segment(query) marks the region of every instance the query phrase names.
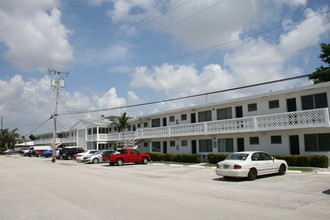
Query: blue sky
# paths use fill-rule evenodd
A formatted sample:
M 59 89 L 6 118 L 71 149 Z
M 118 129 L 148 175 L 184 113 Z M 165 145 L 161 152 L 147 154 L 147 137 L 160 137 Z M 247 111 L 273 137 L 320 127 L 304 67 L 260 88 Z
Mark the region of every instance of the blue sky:
M 18 128 L 21 135 L 46 133 L 52 130 L 52 122 L 47 120 L 54 111 L 54 92 L 50 85 L 52 75 L 48 75 L 48 68 L 55 68 L 60 71 L 70 71 L 69 77 L 63 77 L 67 85 L 62 89 L 59 111 L 64 112 L 96 110 L 179 97 L 241 86 L 310 73 L 322 64 L 319 58 L 321 42 L 329 43 L 330 24 L 329 20 L 329 2 L 325 0 L 202 0 L 73 0 L 25 0 L 1 0 L 0 6 L 0 116 L 4 116 L 4 128 Z M 173 102 L 134 108 L 75 115 L 59 116 L 59 130 L 69 129 L 79 118 L 95 117 L 99 119 L 101 114 L 109 115 L 127 112 L 131 115 L 139 115 L 206 103 L 206 98 L 202 97 Z M 218 101 L 270 91 L 270 87 L 267 86 L 207 96 L 207 102 Z M 277 90 L 311 84 L 306 78 L 272 85 L 271 90 Z

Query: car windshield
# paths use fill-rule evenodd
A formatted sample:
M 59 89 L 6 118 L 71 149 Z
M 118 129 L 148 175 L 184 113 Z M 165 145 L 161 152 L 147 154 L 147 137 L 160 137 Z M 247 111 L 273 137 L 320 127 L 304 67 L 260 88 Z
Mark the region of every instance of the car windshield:
M 101 154 L 103 152 L 101 151 L 97 151 L 91 154 L 97 155 L 95 154 Z
M 228 156 L 225 160 L 244 160 L 242 161 L 246 160 L 247 156 L 248 158 L 248 154 L 244 153 L 234 153 L 236 154 L 232 154 Z

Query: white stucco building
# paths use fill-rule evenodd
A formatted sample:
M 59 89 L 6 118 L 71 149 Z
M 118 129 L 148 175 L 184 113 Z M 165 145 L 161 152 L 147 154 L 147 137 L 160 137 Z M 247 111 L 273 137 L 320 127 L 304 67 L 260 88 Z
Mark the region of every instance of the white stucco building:
M 124 139 L 134 141 L 146 152 L 177 153 L 199 153 L 205 155 L 211 153 L 227 153 L 246 150 L 263 150 L 273 154 L 321 154 L 330 156 L 330 135 L 329 112 L 330 82 L 279 91 L 203 105 L 146 115 L 141 116 L 130 119 L 130 123 L 134 125 L 124 133 Z M 57 133 L 59 143 L 74 145 L 79 145 L 87 149 L 107 149 L 119 141 L 123 140 L 122 134 L 117 132 L 108 117 L 103 120 L 86 119 L 79 121 L 68 131 Z M 39 139 L 36 144 L 52 143 L 51 133 L 38 135 Z

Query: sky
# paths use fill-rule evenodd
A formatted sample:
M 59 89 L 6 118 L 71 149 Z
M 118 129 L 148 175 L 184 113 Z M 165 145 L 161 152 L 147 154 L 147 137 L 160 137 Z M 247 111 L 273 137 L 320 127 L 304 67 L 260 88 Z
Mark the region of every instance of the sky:
M 127 112 L 131 117 L 214 102 L 312 84 L 307 78 L 194 98 L 137 107 L 112 110 L 108 109 L 216 91 L 312 73 L 318 67 L 322 65 L 320 58 L 320 43 L 330 43 L 330 11 L 329 0 L 151 0 L 0 0 L 0 115 L 3 119 L 3 128 L 13 129 L 17 127 L 20 135 L 27 137 L 31 134 L 41 134 L 53 131 L 53 121 L 49 120 L 55 109 L 55 92 L 51 84 L 54 74 L 48 69 L 70 73 L 60 75 L 66 84 L 60 91 L 58 112 L 58 130 L 67 130 L 79 120 L 85 118 L 101 119 L 101 115 L 117 115 Z M 87 112 L 83 114 L 76 114 L 81 111 Z

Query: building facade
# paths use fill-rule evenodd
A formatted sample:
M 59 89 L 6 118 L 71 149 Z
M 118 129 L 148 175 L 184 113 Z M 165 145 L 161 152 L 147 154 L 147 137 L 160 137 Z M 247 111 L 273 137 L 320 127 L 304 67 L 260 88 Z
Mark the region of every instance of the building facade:
M 95 120 L 89 119 L 81 120 L 68 131 L 59 133 L 65 138 L 58 137 L 57 142 L 79 145 L 87 149 L 107 149 L 125 141 L 137 144 L 145 152 L 202 154 L 206 155 L 210 153 L 228 153 L 247 150 L 262 150 L 274 154 L 322 154 L 330 157 L 330 135 L 329 112 L 330 82 L 290 89 L 220 102 L 140 116 L 130 119 L 130 123 L 135 125 L 123 133 L 118 133 L 110 120 Z M 45 135 L 38 135 L 40 144 L 51 143 L 52 139 Z

